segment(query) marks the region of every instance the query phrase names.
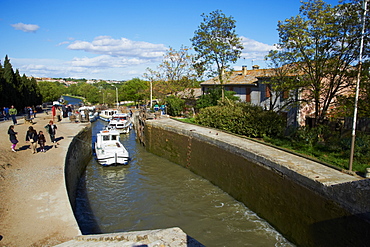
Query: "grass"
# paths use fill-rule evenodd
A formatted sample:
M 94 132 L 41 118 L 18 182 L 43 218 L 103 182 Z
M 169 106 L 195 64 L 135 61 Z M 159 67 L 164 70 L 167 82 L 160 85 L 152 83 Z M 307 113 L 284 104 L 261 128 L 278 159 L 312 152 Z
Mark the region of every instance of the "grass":
M 329 145 L 322 143 L 318 143 L 314 145 L 308 145 L 307 143 L 294 141 L 290 139 L 284 138 L 278 138 L 264 137 L 262 141 L 270 144 L 277 147 L 282 148 L 294 153 L 300 154 L 307 157 L 315 159 L 337 169 L 342 170 L 342 169 L 347 170 L 349 169 L 349 161 L 350 153 L 348 149 L 344 150 L 337 145 Z M 370 157 L 369 152 L 364 152 L 363 155 L 358 152 L 354 158 L 353 166 L 352 170 L 363 174 L 366 172 L 366 168 L 370 167 Z M 194 118 L 180 118 L 176 120 L 178 120 L 186 123 L 195 124 Z M 262 139 L 255 139 L 260 141 Z

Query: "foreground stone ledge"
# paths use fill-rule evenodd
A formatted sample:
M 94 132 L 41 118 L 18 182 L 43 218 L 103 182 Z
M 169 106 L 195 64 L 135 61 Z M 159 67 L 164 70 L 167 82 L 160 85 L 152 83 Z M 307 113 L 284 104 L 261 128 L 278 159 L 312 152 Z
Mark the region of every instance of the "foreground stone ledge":
M 203 245 L 198 242 L 190 237 L 179 228 L 175 227 L 173 228 L 154 230 L 140 231 L 126 232 L 105 234 L 89 235 L 76 236 L 73 240 L 57 245 L 58 247 L 81 246 L 125 246 L 137 246 L 160 247 L 164 246 L 183 247 L 203 247 Z

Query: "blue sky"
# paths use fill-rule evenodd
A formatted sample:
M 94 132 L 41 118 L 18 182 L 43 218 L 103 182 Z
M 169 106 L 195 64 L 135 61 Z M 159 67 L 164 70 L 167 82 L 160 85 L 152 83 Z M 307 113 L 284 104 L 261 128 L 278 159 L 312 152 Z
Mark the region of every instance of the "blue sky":
M 278 21 L 297 15 L 301 5 L 300 0 L 236 0 L 232 1 L 218 0 L 189 0 L 185 1 L 169 0 L 144 0 L 138 1 L 116 0 L 0 0 L 0 59 L 2 64 L 6 54 L 10 59 L 14 69 L 19 69 L 20 73 L 36 77 L 63 77 L 114 80 L 127 80 L 137 77 L 141 78 L 147 67 L 155 69 L 162 60 L 164 54 L 169 47 L 179 50 L 181 46 L 191 46 L 190 39 L 194 36 L 194 32 L 202 21 L 201 13 L 208 14 L 216 9 L 221 10 L 227 16 L 232 16 L 236 21 L 236 32 L 241 37 L 245 48 L 242 54 L 242 58 L 234 65 L 235 69 L 240 69 L 243 64 L 250 68 L 254 64 L 266 67 L 263 58 L 278 40 L 277 25 Z M 333 0 L 325 1 L 335 5 L 339 1 Z

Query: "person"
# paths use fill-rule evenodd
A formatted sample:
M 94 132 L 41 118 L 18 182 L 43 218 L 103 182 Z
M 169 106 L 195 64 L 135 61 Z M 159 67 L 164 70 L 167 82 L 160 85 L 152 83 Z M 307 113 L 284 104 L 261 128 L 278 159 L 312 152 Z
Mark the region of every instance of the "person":
M 36 118 L 37 110 L 34 105 L 33 107 L 32 105 L 33 117 L 34 118 Z
M 37 153 L 37 147 L 38 135 L 36 130 L 31 126 L 30 125 L 26 133 L 26 142 L 31 142 L 31 149 L 33 154 Z
M 56 145 L 60 143 L 56 143 L 55 136 L 57 128 L 57 127 L 53 122 L 51 119 L 48 124 L 45 127 L 45 128 L 49 134 L 50 136 L 51 142 L 54 143 L 55 147 L 56 147 L 58 146 Z
M 9 120 L 9 108 L 8 107 L 4 107 L 3 110 L 3 112 L 5 120 Z
M 18 143 L 17 136 L 16 138 L 17 132 L 14 131 L 14 125 L 10 125 L 8 130 L 9 138 L 12 144 L 11 148 L 13 152 L 16 152 L 15 148 L 17 143 Z
M 45 147 L 46 139 L 43 133 L 43 131 L 39 131 L 38 138 L 38 143 L 40 146 L 40 152 L 45 152 Z
M 17 116 L 17 110 L 14 106 L 13 104 L 9 110 L 9 113 L 12 119 L 14 125 L 17 125 L 16 114 Z

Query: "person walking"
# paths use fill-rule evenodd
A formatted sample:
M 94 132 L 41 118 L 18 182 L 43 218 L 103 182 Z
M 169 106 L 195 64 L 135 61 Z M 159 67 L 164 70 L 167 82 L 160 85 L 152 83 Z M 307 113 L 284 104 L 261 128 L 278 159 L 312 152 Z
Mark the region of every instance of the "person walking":
M 57 144 L 55 138 L 57 127 L 53 122 L 51 119 L 48 124 L 45 127 L 45 128 L 49 134 L 50 136 L 51 142 L 54 143 L 56 149 L 58 142 Z
M 37 147 L 38 135 L 36 130 L 31 126 L 29 126 L 29 128 L 26 133 L 26 142 L 31 142 L 31 149 L 33 154 L 37 153 Z
M 45 147 L 46 139 L 43 133 L 43 131 L 39 131 L 38 138 L 38 143 L 40 146 L 40 152 L 45 152 Z
M 12 119 L 14 125 L 17 125 L 16 114 L 17 116 L 17 110 L 14 106 L 13 104 L 9 110 L 9 113 Z
M 8 131 L 10 141 L 12 144 L 11 148 L 13 152 L 16 152 L 15 148 L 17 143 L 18 143 L 17 137 L 16 136 L 18 133 L 14 131 L 14 125 L 10 125 Z
M 4 107 L 3 109 L 3 113 L 5 120 L 9 120 L 9 108 L 8 107 Z

